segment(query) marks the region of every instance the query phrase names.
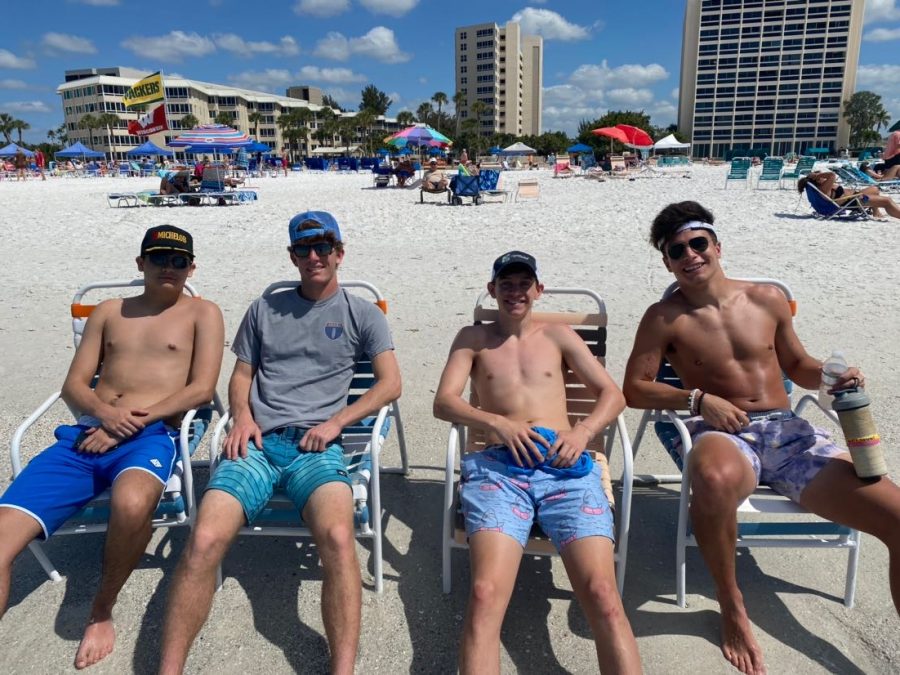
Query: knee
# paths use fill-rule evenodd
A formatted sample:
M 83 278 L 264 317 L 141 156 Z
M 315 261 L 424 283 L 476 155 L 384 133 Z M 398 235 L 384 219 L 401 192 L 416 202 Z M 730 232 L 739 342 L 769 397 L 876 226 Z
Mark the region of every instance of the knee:
M 124 491 L 115 494 L 111 506 L 113 516 L 135 528 L 140 527 L 150 522 L 158 499 L 158 495 L 148 498 L 147 495 Z
M 212 528 L 198 525 L 193 531 L 183 557 L 183 564 L 189 568 L 204 568 L 218 564 L 224 556 L 227 550 L 229 539 Z
M 691 465 L 692 502 L 700 505 L 708 503 L 713 504 L 719 504 L 725 501 L 736 501 L 738 492 L 744 479 L 744 471 L 733 463 L 718 463 L 701 461 Z
M 502 602 L 500 591 L 497 584 L 491 579 L 473 579 L 470 594 L 470 607 L 472 612 L 487 611 L 495 610 Z
M 352 524 L 342 522 L 330 525 L 325 529 L 320 538 L 319 546 L 322 551 L 327 557 L 339 560 L 352 561 L 355 565 L 355 533 Z
M 614 579 L 598 575 L 589 580 L 585 590 L 586 600 L 590 606 L 592 612 L 597 618 L 606 623 L 614 623 L 620 620 L 624 615 L 624 611 Z

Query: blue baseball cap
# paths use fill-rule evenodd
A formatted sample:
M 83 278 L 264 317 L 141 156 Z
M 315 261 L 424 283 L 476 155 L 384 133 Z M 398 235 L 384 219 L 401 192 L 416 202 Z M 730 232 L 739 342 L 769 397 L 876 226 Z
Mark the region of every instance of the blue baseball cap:
M 341 233 L 337 222 L 331 214 L 323 211 L 306 211 L 296 215 L 289 221 L 289 235 L 292 244 L 300 240 L 332 234 L 337 242 L 342 242 Z M 315 223 L 319 227 L 310 227 L 310 223 Z
M 498 277 L 510 268 L 518 270 L 526 270 L 536 279 L 538 278 L 537 265 L 535 258 L 529 254 L 519 251 L 514 250 L 506 253 L 497 258 L 493 263 L 491 281 L 495 281 Z

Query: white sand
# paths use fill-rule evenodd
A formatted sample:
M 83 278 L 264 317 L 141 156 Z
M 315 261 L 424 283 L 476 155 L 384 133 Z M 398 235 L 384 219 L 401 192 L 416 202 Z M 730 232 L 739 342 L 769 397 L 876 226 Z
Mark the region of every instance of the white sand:
M 134 277 L 139 240 L 148 226 L 169 222 L 189 229 L 195 237 L 198 289 L 223 308 L 229 342 L 248 303 L 272 280 L 295 277 L 285 249 L 287 221 L 307 208 L 333 211 L 342 226 L 348 247 L 341 278 L 363 278 L 378 285 L 391 301 L 389 317 L 404 377 L 402 406 L 414 470 L 409 479 L 384 479 L 386 584 L 383 597 L 365 589 L 360 672 L 446 672 L 453 669 L 468 580 L 464 554 L 455 554 L 455 588 L 449 597 L 440 594 L 440 498 L 446 426 L 431 417 L 431 400 L 452 336 L 468 320 L 475 295 L 485 285 L 493 258 L 515 247 L 535 254 L 547 285 L 580 285 L 598 289 L 609 303 L 609 370 L 620 381 L 638 320 L 671 280 L 646 238 L 651 219 L 668 202 L 694 198 L 714 211 L 729 275 L 774 276 L 789 282 L 801 302 L 797 328 L 810 353 L 822 357 L 838 347 L 863 368 L 891 468 L 898 473 L 900 383 L 898 221 L 844 224 L 815 222 L 794 191 L 754 191 L 735 185 L 723 190 L 725 167 L 696 167 L 691 179 L 615 180 L 552 179 L 549 173 L 507 173 L 509 180 L 540 176 L 540 201 L 457 207 L 418 204 L 418 190 L 372 190 L 370 175 L 296 175 L 258 180 L 260 201 L 240 207 L 108 209 L 103 195 L 111 190 L 156 188 L 154 179 L 71 179 L 0 183 L 3 231 L 0 318 L 0 436 L 5 446 L 24 417 L 61 383 L 72 355 L 68 306 L 74 289 L 90 279 Z M 750 613 L 773 672 L 896 672 L 900 665 L 897 618 L 888 594 L 887 557 L 880 543 L 864 538 L 855 610 L 842 607 L 844 553 L 762 549 L 740 557 L 738 566 Z M 265 538 L 240 541 L 226 560 L 226 584 L 188 662 L 190 672 L 259 672 L 322 671 L 325 662 L 319 604 L 321 573 L 307 544 Z M 648 673 L 729 672 L 717 646 L 718 619 L 710 581 L 696 552 L 689 557 L 689 609 L 674 607 L 674 489 L 639 489 L 635 496 L 625 601 Z M 67 581 L 51 585 L 29 553 L 16 565 L 9 612 L 0 625 L 0 672 L 62 672 L 71 663 L 98 576 L 101 536 L 54 538 L 47 547 Z M 523 562 L 518 593 L 506 620 L 503 666 L 509 672 L 594 672 L 597 667 L 587 626 L 576 607 L 559 560 Z M 124 588 L 116 615 L 120 639 L 115 653 L 94 670 L 101 673 L 152 672 L 155 666 L 166 589 L 186 534 L 180 531 L 165 539 L 157 533 L 144 561 Z M 638 457 L 639 472 L 671 470 L 654 438 Z M 226 353 L 219 390 L 224 395 L 234 357 Z M 369 552 L 360 548 L 366 585 L 372 577 Z M 0 476 L 11 475 L 6 454 L 0 460 Z M 633 434 L 639 414 L 626 413 Z M 40 442 L 50 442 L 50 420 Z

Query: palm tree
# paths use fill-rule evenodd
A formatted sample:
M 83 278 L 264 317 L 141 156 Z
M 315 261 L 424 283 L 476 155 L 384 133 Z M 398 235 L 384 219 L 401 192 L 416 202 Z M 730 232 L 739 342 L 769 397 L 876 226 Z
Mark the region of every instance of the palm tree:
M 891 119 L 890 115 L 886 109 L 881 105 L 879 105 L 878 109 L 874 112 L 875 116 L 876 127 L 876 131 L 880 132 L 881 127 L 883 126 L 887 128 L 889 124 Z
M 111 158 L 113 151 L 112 134 L 112 128 L 116 126 L 119 122 L 119 117 L 113 113 L 105 112 L 97 116 L 97 123 L 100 129 L 107 129 L 108 133 L 108 145 Z
M 0 131 L 4 136 L 7 145 L 12 142 L 11 133 L 13 129 L 12 123 L 16 120 L 9 113 L 0 113 Z
M 466 100 L 466 96 L 460 92 L 456 92 L 453 97 L 453 101 L 455 106 L 455 134 L 459 137 L 461 126 L 461 110 Z
M 182 129 L 193 129 L 199 125 L 199 119 L 191 113 L 187 113 L 181 118 L 180 123 Z
M 229 126 L 233 128 L 237 128 L 235 120 L 233 116 L 230 112 L 226 111 L 219 111 L 216 115 L 214 119 L 214 123 Z
M 417 109 L 416 114 L 418 121 L 427 124 L 431 115 L 432 115 L 434 111 L 430 103 L 431 102 L 425 102 L 421 103 Z
M 407 110 L 403 110 L 398 113 L 396 119 L 398 124 L 402 127 L 406 127 L 410 126 L 414 124 L 416 120 L 415 116 L 412 112 Z
M 435 92 L 431 99 L 437 106 L 438 117 L 440 115 L 442 110 L 442 106 L 447 103 L 449 100 L 445 92 L 439 91 Z
M 87 113 L 78 121 L 78 128 L 87 129 L 89 134 L 89 141 L 88 145 L 93 149 L 93 129 L 98 128 L 97 118 L 93 114 Z
M 260 111 L 255 111 L 248 114 L 248 120 L 250 124 L 254 126 L 254 136 L 258 141 L 259 135 L 259 123 L 263 121 L 265 117 Z
M 481 116 L 490 109 L 490 106 L 480 100 L 476 100 L 470 107 L 473 117 L 477 122 L 475 142 L 476 142 L 475 155 L 480 151 L 481 141 L 483 134 Z
M 362 110 L 356 114 L 354 119 L 355 127 L 360 129 L 364 147 L 367 155 L 370 154 L 370 147 L 371 133 L 376 121 L 376 116 L 372 110 Z
M 12 123 L 11 127 L 17 131 L 18 140 L 18 144 L 21 145 L 23 141 L 22 140 L 22 131 L 30 129 L 30 124 L 22 120 L 17 119 Z

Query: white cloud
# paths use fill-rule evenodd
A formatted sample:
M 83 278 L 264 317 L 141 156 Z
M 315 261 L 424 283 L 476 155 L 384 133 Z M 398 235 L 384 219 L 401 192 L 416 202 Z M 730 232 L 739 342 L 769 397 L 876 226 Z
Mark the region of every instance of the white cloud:
M 629 109 L 640 108 L 644 108 L 654 100 L 653 92 L 647 89 L 637 89 L 628 87 L 612 89 L 605 93 L 608 103 L 615 106 L 623 106 Z
M 195 32 L 189 33 L 177 30 L 161 36 L 132 36 L 121 42 L 121 46 L 148 60 L 154 59 L 166 62 L 179 62 L 186 58 L 197 58 L 214 52 L 216 48 L 212 40 Z
M 859 66 L 857 72 L 856 89 L 872 91 L 882 97 L 882 103 L 891 117 L 891 125 L 900 118 L 900 65 L 892 64 L 870 64 Z
M 21 80 L 13 79 L 0 79 L 0 89 L 13 90 L 23 90 L 31 88 L 27 83 Z
M 866 24 L 875 21 L 893 21 L 900 20 L 900 8 L 896 7 L 896 0 L 866 0 L 864 20 Z
M 368 57 L 386 63 L 399 63 L 411 60 L 411 55 L 400 50 L 392 30 L 382 26 L 376 26 L 363 36 L 359 37 L 348 38 L 338 32 L 329 32 L 323 39 L 318 42 L 314 53 L 318 56 L 335 60 L 344 61 L 348 59 L 353 55 Z
M 603 60 L 600 65 L 590 64 L 585 64 L 578 67 L 569 78 L 572 82 L 587 89 L 596 89 L 619 86 L 642 87 L 650 85 L 668 78 L 669 74 L 663 66 L 654 63 L 646 65 L 634 64 L 627 64 L 614 68 L 610 68 L 607 61 Z
M 891 41 L 900 39 L 900 28 L 889 29 L 883 28 L 876 28 L 865 33 L 863 37 L 863 41 L 874 42 L 878 42 Z
M 315 66 L 303 66 L 297 74 L 298 79 L 305 80 L 319 81 L 336 84 L 343 84 L 367 82 L 369 78 L 362 74 L 356 73 L 347 68 L 322 68 Z
M 291 56 L 299 54 L 299 47 L 294 38 L 287 36 L 282 37 L 278 43 L 263 41 L 247 41 L 235 34 L 229 33 L 227 34 L 215 34 L 211 37 L 217 47 L 241 57 L 250 57 L 257 54 Z
M 348 10 L 350 5 L 349 0 L 299 0 L 294 6 L 294 12 L 301 15 L 305 14 L 315 16 L 321 18 L 335 16 Z
M 44 47 L 57 52 L 65 52 L 85 54 L 93 54 L 98 52 L 92 41 L 86 38 L 60 33 L 50 32 L 43 35 L 41 43 Z
M 392 102 L 390 107 L 393 108 L 398 105 L 402 98 L 401 94 L 396 91 L 387 94 L 388 97 Z M 444 108 L 446 111 L 446 106 Z
M 360 101 L 360 92 L 339 87 L 329 87 L 325 93 L 335 99 L 342 108 L 349 111 L 356 110 Z
M 416 7 L 420 0 L 360 0 L 360 4 L 373 13 L 391 15 L 397 17 L 404 15 Z
M 25 57 L 19 57 L 7 50 L 0 48 L 0 68 L 17 69 L 30 69 L 35 67 L 36 65 L 33 59 Z
M 418 78 L 418 82 L 421 84 L 427 84 L 428 80 L 427 77 L 423 76 L 421 76 Z
M 672 89 L 670 93 L 670 97 L 675 100 L 678 100 L 680 96 L 680 89 L 677 87 Z
M 559 40 L 568 41 L 585 39 L 589 37 L 589 30 L 582 26 L 569 22 L 557 13 L 546 9 L 527 7 L 515 13 L 510 20 L 521 24 L 521 33 L 527 35 L 539 35 L 548 40 Z
M 41 101 L 22 101 L 18 102 L 7 102 L 2 104 L 4 109 L 15 113 L 47 113 L 51 112 L 50 107 L 45 103 Z

